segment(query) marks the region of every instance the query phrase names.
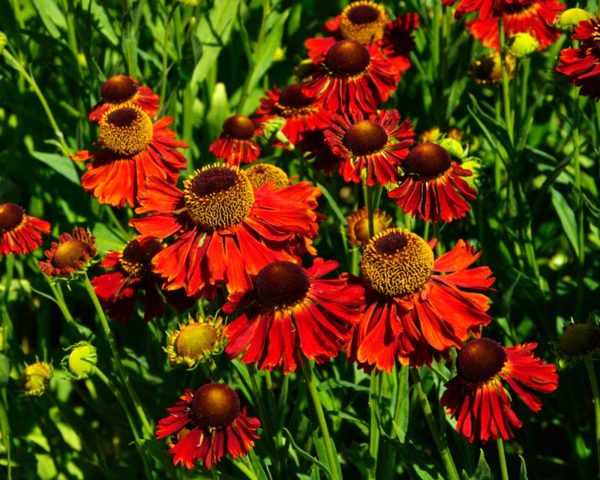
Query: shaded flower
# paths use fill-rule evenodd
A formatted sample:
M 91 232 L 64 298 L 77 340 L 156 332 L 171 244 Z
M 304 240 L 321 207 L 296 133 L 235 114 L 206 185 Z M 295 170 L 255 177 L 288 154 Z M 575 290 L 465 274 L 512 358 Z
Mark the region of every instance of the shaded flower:
M 374 45 L 368 48 L 353 40 L 341 40 L 329 48 L 323 62 L 319 66 L 313 75 L 311 80 L 304 85 L 302 90 L 305 95 L 312 98 L 325 109 L 334 112 L 373 112 L 385 101 L 391 96 L 395 89 L 399 76 L 387 60 L 383 58 Z
M 150 117 L 154 117 L 159 110 L 160 97 L 154 93 L 148 86 L 140 86 L 138 81 L 127 75 L 120 74 L 111 76 L 106 80 L 101 88 L 101 102 L 94 106 L 89 116 L 90 122 L 98 123 L 106 112 L 114 106 L 123 106 L 131 104 L 140 108 Z
M 25 395 L 32 396 L 41 396 L 49 389 L 49 382 L 52 377 L 54 372 L 51 364 L 46 362 L 36 362 L 27 366 L 26 367 L 21 374 L 20 379 L 21 386 Z
M 330 124 L 334 115 L 333 113 L 323 109 L 318 105 L 314 103 L 314 99 L 302 93 L 302 84 L 292 84 L 280 91 L 275 85 L 272 90 L 266 92 L 267 97 L 261 100 L 261 106 L 256 112 L 259 122 L 264 123 L 275 117 L 280 117 L 285 120 L 281 131 L 292 145 L 296 146 L 304 132 L 323 129 Z M 279 141 L 275 146 L 284 146 Z
M 578 41 L 580 45 L 576 48 L 567 48 L 560 51 L 559 63 L 555 70 L 566 76 L 568 81 L 574 85 L 580 87 L 579 94 L 589 97 L 596 100 L 600 98 L 600 46 L 598 42 L 600 35 L 600 17 L 595 17 L 589 20 L 580 22 L 576 27 L 571 37 L 572 41 Z
M 236 392 L 225 384 L 209 383 L 194 390 L 187 388 L 175 406 L 168 408 L 169 416 L 159 420 L 156 431 L 157 439 L 171 437 L 169 444 L 169 452 L 173 457 L 173 463 L 176 465 L 180 463 L 190 471 L 198 460 L 209 470 L 227 454 L 234 458 L 248 454 L 258 437 L 256 431 L 260 426 L 260 421 L 256 418 L 247 416 L 245 407 L 241 409 L 239 397 Z
M 347 225 L 347 235 L 350 245 L 355 246 L 361 246 L 367 244 L 371 238 L 369 234 L 369 221 L 367 208 L 363 207 L 346 217 Z M 392 217 L 388 214 L 378 209 L 373 212 L 373 237 L 387 229 L 392 221 Z
M 470 64 L 469 71 L 471 76 L 477 85 L 482 85 L 498 84 L 502 81 L 501 58 L 499 53 L 489 53 L 478 57 Z M 509 80 L 512 80 L 514 77 L 516 62 L 515 58 L 511 55 L 505 55 L 505 62 L 507 73 Z
M 402 74 L 411 67 L 410 54 L 415 47 L 415 43 L 412 34 L 420 25 L 420 21 L 417 13 L 409 12 L 386 25 L 383 38 L 380 44 L 381 50 L 383 54 L 398 73 Z
M 314 159 L 313 166 L 316 170 L 322 171 L 328 175 L 331 175 L 339 169 L 342 159 L 333 153 L 327 144 L 325 138 L 324 131 L 318 130 L 316 131 L 310 131 L 305 133 L 299 146 L 299 149 L 303 151 L 308 159 Z
M 471 207 L 465 199 L 474 200 L 477 192 L 462 178 L 473 175 L 471 171 L 463 169 L 442 146 L 432 143 L 419 144 L 411 150 L 402 165 L 403 174 L 398 183 L 398 187 L 388 193 L 389 197 L 395 201 L 405 212 L 428 221 L 437 222 L 442 221 L 447 222 L 465 217 Z
M 565 5 L 555 0 L 545 0 L 537 1 L 529 0 L 519 4 L 511 5 L 501 17 L 503 23 L 506 39 L 520 32 L 529 33 L 540 42 L 539 50 L 545 49 L 560 37 L 561 32 L 552 26 L 553 21 L 560 12 L 565 9 Z M 494 17 L 484 17 L 480 14 L 479 18 L 467 23 L 467 27 L 475 38 L 485 46 L 499 50 L 500 46 L 499 39 L 499 19 Z
M 214 164 L 197 171 L 184 182 L 184 190 L 165 184 L 156 184 L 153 191 L 141 199 L 142 206 L 135 211 L 150 215 L 130 221 L 141 234 L 163 239 L 175 235 L 175 240 L 153 258 L 154 271 L 164 278 L 164 288 L 170 290 L 185 288 L 188 295 L 203 293 L 210 296 L 225 285 L 230 293 L 245 291 L 251 286 L 249 275 L 255 275 L 265 264 L 280 260 L 293 261 L 295 257 L 291 251 L 290 241 L 300 237 L 315 238 L 317 230 L 316 202 L 306 201 L 306 188 L 293 185 L 277 190 L 272 183 L 254 189 L 244 172 L 235 167 Z
M 177 329 L 173 331 L 167 332 L 168 336 L 167 345 L 165 349 L 170 364 L 180 364 L 185 363 L 190 368 L 207 359 L 222 352 L 224 345 L 224 334 L 222 321 L 222 317 L 199 317 L 196 321 L 190 316 L 186 322 L 179 325 Z
M 365 115 L 360 112 L 339 117 L 335 123 L 324 132 L 325 140 L 333 153 L 343 159 L 338 170 L 346 182 L 360 183 L 364 174 L 368 186 L 381 185 L 396 181 L 398 177 L 398 169 L 402 161 L 408 154 L 409 148 L 414 142 L 414 133 L 411 122 L 407 120 L 400 122 L 400 113 L 395 110 L 381 110 L 376 113 Z
M 468 244 L 461 240 L 450 251 L 436 259 L 430 246 L 418 235 L 399 228 L 390 228 L 372 238 L 363 249 L 361 264 L 361 277 L 366 286 L 366 310 L 355 330 L 348 348 L 348 356 L 362 364 L 372 366 L 385 371 L 391 371 L 396 359 L 415 367 L 446 357 L 450 348 L 459 348 L 469 335 L 478 333 L 480 328 L 490 323 L 491 317 L 486 313 L 489 308 L 489 298 L 479 292 L 489 291 L 494 279 L 488 267 L 467 268 L 479 257 Z
M 350 328 L 360 314 L 360 307 L 364 301 L 362 287 L 358 285 L 348 285 L 345 274 L 336 279 L 321 279 L 338 267 L 338 262 L 316 258 L 312 267 L 305 269 L 292 262 L 275 262 L 263 267 L 253 281 L 253 289 L 237 301 L 230 302 L 222 308 L 226 314 L 242 308 L 242 313 L 227 325 L 225 331 L 228 341 L 225 352 L 232 358 L 242 354 L 241 361 L 269 370 L 282 367 L 285 374 L 295 370 L 305 357 L 321 363 L 337 355 L 350 335 Z
M 238 166 L 242 163 L 250 163 L 258 159 L 261 152 L 261 148 L 254 138 L 260 134 L 260 130 L 251 119 L 243 115 L 238 114 L 230 117 L 223 123 L 223 130 L 219 137 L 209 146 L 209 151 L 213 153 L 218 159 L 225 159 L 227 165 L 232 166 Z
M 584 323 L 576 323 L 567 326 L 560 337 L 558 345 L 558 352 L 560 356 L 567 358 L 575 358 L 600 351 L 600 327 L 594 324 Z
M 113 271 L 96 277 L 90 280 L 103 307 L 111 318 L 125 323 L 129 322 L 134 314 L 138 299 L 143 295 L 143 301 L 144 321 L 148 322 L 153 318 L 164 316 L 165 310 L 165 301 L 178 310 L 184 310 L 192 305 L 194 300 L 186 296 L 183 290 L 160 292 L 161 277 L 152 272 L 152 260 L 164 247 L 159 240 L 149 237 L 141 237 L 130 240 L 121 252 L 109 251 L 101 263 L 102 268 Z
M 186 143 L 175 138 L 175 132 L 167 128 L 173 121 L 173 117 L 164 117 L 153 124 L 149 116 L 139 107 L 132 105 L 113 107 L 106 110 L 99 121 L 100 126 L 99 133 L 100 144 L 106 148 L 96 151 L 83 150 L 70 157 L 76 161 L 91 161 L 87 166 L 87 170 L 81 178 L 81 182 L 84 189 L 98 199 L 100 203 L 121 207 L 125 205 L 137 206 L 139 197 L 147 188 L 150 181 L 162 181 L 175 184 L 179 176 L 179 171 L 186 167 L 186 159 L 176 148 L 187 148 Z
M 79 227 L 72 230 L 72 234 L 66 233 L 62 233 L 59 237 L 58 242 L 52 242 L 50 249 L 45 252 L 47 260 L 39 262 L 40 268 L 45 275 L 52 277 L 67 278 L 80 273 L 84 273 L 93 260 L 96 255 L 95 240 L 90 231 Z
M 511 398 L 502 380 L 507 384 L 529 409 L 536 413 L 541 410 L 542 404 L 534 392 L 549 393 L 557 389 L 558 383 L 555 365 L 546 364 L 533 353 L 538 343 L 529 343 L 519 344 L 513 347 L 503 347 L 497 342 L 488 338 L 481 338 L 468 341 L 460 351 L 457 358 L 458 375 L 446 383 L 446 390 L 441 398 L 441 404 L 447 408 L 448 413 L 457 419 L 456 430 L 471 442 L 479 441 L 484 442 L 497 439 L 510 440 L 514 437 L 513 429 L 522 427 L 522 422 L 516 415 L 511 406 Z
M 21 254 L 29 253 L 42 245 L 42 234 L 50 234 L 50 223 L 33 216 L 27 215 L 22 207 L 14 203 L 4 203 L 0 205 L 0 255 Z

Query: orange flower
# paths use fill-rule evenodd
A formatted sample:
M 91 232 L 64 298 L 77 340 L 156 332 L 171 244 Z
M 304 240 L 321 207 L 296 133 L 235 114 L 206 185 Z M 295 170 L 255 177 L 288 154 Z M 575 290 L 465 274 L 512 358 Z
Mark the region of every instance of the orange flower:
M 251 163 L 259 158 L 261 151 L 260 145 L 254 140 L 254 137 L 260 135 L 261 130 L 255 124 L 253 120 L 243 115 L 233 115 L 226 120 L 223 125 L 223 130 L 219 137 L 209 146 L 209 151 L 213 153 L 218 159 L 225 159 L 228 166 L 238 166 L 242 163 Z
M 35 217 L 26 214 L 24 209 L 16 203 L 4 203 L 0 205 L 0 255 L 21 254 L 29 253 L 39 247 L 42 242 L 42 234 L 48 234 L 50 231 L 50 223 Z
M 89 231 L 80 227 L 73 229 L 72 234 L 64 233 L 59 236 L 59 242 L 51 242 L 51 248 L 44 253 L 48 261 L 39 262 L 39 265 L 44 274 L 51 277 L 69 277 L 76 274 L 84 272 L 96 255 L 95 243 L 95 239 Z

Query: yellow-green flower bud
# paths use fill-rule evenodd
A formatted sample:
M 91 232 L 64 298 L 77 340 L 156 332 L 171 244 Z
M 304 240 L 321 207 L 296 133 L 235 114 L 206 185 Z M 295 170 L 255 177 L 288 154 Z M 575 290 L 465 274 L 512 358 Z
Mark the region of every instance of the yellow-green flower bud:
M 64 357 L 61 363 L 64 369 L 68 371 L 75 379 L 84 379 L 94 374 L 97 362 L 97 352 L 95 347 L 91 344 L 87 342 L 80 342 L 68 348 L 70 352 L 68 356 Z
M 36 396 L 40 396 L 48 390 L 49 382 L 53 375 L 53 368 L 51 364 L 46 362 L 38 362 L 28 365 L 22 373 L 20 379 L 21 385 L 26 395 Z
M 447 151 L 452 157 L 460 159 L 464 156 L 464 150 L 461 143 L 451 138 L 445 138 L 439 142 L 439 145 Z
M 540 44 L 538 40 L 530 34 L 523 32 L 511 36 L 508 40 L 508 52 L 516 58 L 521 59 L 528 57 L 532 54 L 539 48 Z
M 554 23 L 554 27 L 559 29 L 563 31 L 570 31 L 581 22 L 588 20 L 592 18 L 591 14 L 585 10 L 580 8 L 572 8 L 566 10 L 559 15 Z

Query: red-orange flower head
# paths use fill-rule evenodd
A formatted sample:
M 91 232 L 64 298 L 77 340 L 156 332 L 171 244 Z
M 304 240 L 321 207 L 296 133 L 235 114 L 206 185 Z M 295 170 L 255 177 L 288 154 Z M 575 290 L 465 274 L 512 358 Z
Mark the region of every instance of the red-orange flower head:
M 567 7 L 557 0 L 526 0 L 506 6 L 501 17 L 504 27 L 506 39 L 520 32 L 528 33 L 537 39 L 540 43 L 539 50 L 545 49 L 556 41 L 560 36 L 561 32 L 552 26 L 557 15 Z M 467 27 L 475 38 L 482 42 L 484 46 L 494 48 L 499 51 L 500 47 L 499 34 L 499 17 L 485 17 L 480 14 L 479 18 L 467 23 Z
M 412 35 L 414 30 L 419 28 L 420 22 L 418 14 L 409 12 L 386 25 L 384 36 L 381 45 L 381 50 L 384 55 L 399 74 L 403 73 L 410 68 L 411 64 L 410 59 L 410 54 L 416 45 Z
M 167 128 L 173 121 L 173 117 L 164 117 L 153 124 L 149 116 L 138 106 L 131 104 L 112 106 L 105 110 L 99 121 L 99 140 L 104 149 L 92 152 L 83 149 L 71 158 L 77 161 L 89 161 L 86 172 L 81 179 L 82 185 L 86 191 L 96 197 L 100 203 L 121 207 L 126 204 L 133 207 L 138 205 L 139 196 L 148 188 L 148 184 L 154 181 L 176 183 L 180 172 L 186 165 L 186 159 L 176 148 L 187 148 L 186 143 L 175 139 L 175 132 Z
M 195 172 L 184 184 L 184 191 L 167 184 L 154 184 L 154 189 L 141 199 L 141 206 L 136 213 L 149 213 L 145 218 L 135 219 L 131 222 L 141 234 L 163 239 L 175 235 L 175 241 L 153 258 L 154 271 L 165 279 L 164 286 L 167 290 L 185 288 L 189 296 L 204 292 L 210 296 L 225 285 L 230 293 L 246 291 L 251 285 L 249 275 L 256 275 L 265 264 L 275 261 L 294 259 L 292 241 L 313 239 L 317 235 L 316 205 L 314 189 L 306 182 L 277 189 L 273 182 L 254 189 L 245 172 L 222 164 L 213 164 Z
M 303 93 L 312 98 L 326 110 L 342 113 L 373 112 L 392 95 L 396 87 L 399 76 L 387 60 L 383 58 L 376 47 L 366 47 L 354 40 L 341 40 L 333 45 L 328 51 L 323 62 L 313 75 L 312 80 L 303 86 Z
M 513 428 L 519 428 L 523 425 L 511 407 L 510 397 L 502 381 L 503 379 L 519 398 L 534 412 L 540 411 L 542 404 L 534 392 L 549 393 L 557 389 L 558 383 L 558 376 L 554 365 L 544 363 L 541 359 L 534 357 L 533 351 L 537 347 L 537 343 L 527 343 L 511 347 L 503 347 L 497 342 L 488 338 L 480 338 L 468 341 L 459 352 L 457 360 L 458 375 L 446 384 L 446 390 L 442 396 L 441 403 L 457 421 L 457 431 L 472 442 L 478 441 L 485 442 L 501 438 L 508 441 L 514 438 Z
M 68 278 L 79 273 L 83 273 L 93 260 L 96 255 L 95 243 L 95 239 L 88 230 L 79 227 L 73 230 L 72 234 L 64 233 L 59 236 L 59 242 L 51 242 L 51 248 L 44 253 L 48 261 L 39 262 L 39 265 L 44 274 L 51 277 L 64 278 Z
M 50 223 L 35 217 L 26 214 L 24 209 L 16 203 L 4 203 L 0 205 L 0 255 L 21 254 L 29 253 L 39 247 L 42 242 L 42 234 L 48 234 L 50 231 Z
M 474 12 L 478 12 L 481 18 L 497 17 L 520 8 L 524 5 L 531 2 L 531 0 L 458 0 L 459 2 L 456 12 L 456 17 L 459 18 L 467 13 Z M 456 4 L 457 0 L 443 0 L 443 5 L 451 5 Z
M 462 178 L 473 175 L 471 171 L 462 168 L 449 154 L 445 149 L 435 143 L 424 143 L 414 147 L 406 157 L 402 166 L 404 173 L 400 179 L 397 187 L 389 193 L 389 197 L 393 199 L 405 212 L 431 222 L 447 222 L 465 217 L 471 207 L 465 199 L 472 200 L 476 199 L 476 191 Z
M 210 145 L 209 149 L 218 159 L 225 159 L 228 166 L 238 166 L 242 163 L 250 163 L 258 159 L 261 152 L 261 148 L 254 138 L 260 134 L 260 129 L 257 128 L 253 120 L 243 115 L 236 114 L 228 118 L 223 125 L 223 130 L 219 137 Z
M 285 374 L 296 369 L 305 357 L 321 363 L 337 355 L 349 338 L 350 329 L 360 314 L 360 308 L 364 301 L 363 288 L 359 285 L 348 285 L 345 274 L 336 279 L 321 279 L 338 267 L 338 262 L 316 258 L 312 267 L 305 269 L 293 262 L 274 262 L 264 267 L 253 280 L 253 290 L 239 301 L 226 304 L 222 310 L 228 314 L 241 307 L 245 308 L 240 316 L 227 325 L 225 331 L 228 341 L 226 352 L 232 358 L 242 353 L 241 360 L 246 363 L 255 364 L 261 369 L 283 368 Z
M 92 279 L 91 282 L 104 308 L 111 318 L 128 323 L 134 314 L 138 299 L 143 293 L 144 303 L 143 309 L 145 322 L 161 316 L 165 313 L 165 300 L 174 307 L 180 310 L 187 308 L 193 303 L 193 299 L 188 298 L 182 290 L 161 293 L 159 288 L 160 282 L 160 277 L 152 272 L 152 258 L 164 248 L 160 241 L 150 237 L 137 237 L 128 242 L 121 252 L 110 251 L 101 263 L 102 268 L 112 271 Z
M 339 27 L 342 38 L 354 40 L 363 44 L 370 44 L 383 38 L 384 30 L 387 20 L 387 15 L 384 8 L 380 5 L 368 0 L 359 0 L 348 5 L 341 13 Z
M 120 74 L 109 77 L 104 83 L 101 88 L 101 102 L 94 106 L 89 116 L 91 122 L 98 123 L 106 112 L 107 110 L 116 105 L 122 106 L 128 104 L 134 105 L 142 109 L 150 117 L 154 117 L 158 111 L 160 100 L 159 96 L 153 93 L 149 87 L 139 85 L 139 81 L 135 80 L 129 76 Z
M 359 112 L 346 116 L 340 116 L 330 128 L 324 131 L 325 140 L 333 153 L 342 159 L 339 170 L 345 181 L 359 183 L 365 174 L 368 186 L 383 185 L 398 180 L 398 169 L 402 161 L 408 154 L 409 148 L 414 142 L 414 132 L 410 120 L 400 121 L 400 113 L 395 110 L 382 110 L 366 116 Z
M 256 431 L 260 426 L 260 421 L 256 418 L 247 416 L 245 407 L 241 408 L 239 397 L 233 389 L 224 384 L 208 383 L 194 390 L 187 388 L 174 407 L 168 408 L 169 416 L 159 420 L 156 431 L 157 439 L 171 437 L 169 454 L 173 455 L 173 463 L 176 465 L 180 463 L 190 471 L 198 460 L 209 470 L 227 454 L 234 458 L 248 454 L 258 437 Z
M 569 82 L 574 85 L 581 87 L 579 93 L 596 100 L 600 98 L 600 18 L 596 17 L 589 20 L 581 22 L 576 26 L 571 38 L 575 41 L 579 41 L 579 48 L 569 48 L 561 50 L 559 60 L 559 64 L 555 69 L 560 73 L 566 76 Z
M 350 245 L 355 246 L 359 246 L 366 245 L 369 241 L 371 237 L 369 233 L 369 217 L 367 208 L 364 207 L 359 210 L 346 217 L 347 225 L 347 235 Z M 387 229 L 392 221 L 392 217 L 388 214 L 378 209 L 373 212 L 373 234 L 376 235 Z
M 330 124 L 333 118 L 333 113 L 326 110 L 314 102 L 314 98 L 307 96 L 302 90 L 302 84 L 292 84 L 280 91 L 275 85 L 272 90 L 266 92 L 267 97 L 261 100 L 261 107 L 257 110 L 256 114 L 261 124 L 267 122 L 276 117 L 284 118 L 284 123 L 281 131 L 293 146 L 297 146 L 305 132 L 324 129 Z M 283 147 L 284 143 L 278 142 L 274 146 Z
M 489 300 L 486 296 L 473 291 L 487 291 L 494 280 L 488 267 L 467 268 L 479 257 L 462 239 L 449 252 L 436 259 L 430 246 L 418 235 L 399 228 L 390 228 L 374 236 L 364 248 L 361 263 L 361 276 L 367 286 L 366 311 L 354 333 L 348 349 L 348 356 L 362 364 L 366 364 L 390 372 L 396 359 L 415 367 L 446 356 L 451 347 L 459 348 L 470 335 L 478 332 L 480 326 L 487 324 L 492 320 L 487 313 Z

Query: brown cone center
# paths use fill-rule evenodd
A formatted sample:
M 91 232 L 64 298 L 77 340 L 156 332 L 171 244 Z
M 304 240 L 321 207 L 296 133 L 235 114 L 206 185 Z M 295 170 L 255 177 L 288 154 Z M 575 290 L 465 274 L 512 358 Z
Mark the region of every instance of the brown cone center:
M 325 65 L 335 76 L 352 76 L 364 72 L 370 62 L 370 55 L 366 47 L 354 40 L 347 39 L 338 42 L 330 48 L 325 57 Z
M 465 344 L 459 352 L 456 363 L 459 376 L 469 382 L 484 382 L 489 380 L 500 372 L 506 361 L 507 355 L 503 347 L 496 341 L 486 338 L 482 338 L 472 340 Z
M 379 10 L 369 5 L 358 5 L 358 6 L 351 8 L 348 14 L 348 18 L 351 22 L 355 24 L 360 25 L 371 23 L 377 21 L 379 18 Z
M 245 140 L 250 139 L 254 135 L 255 129 L 254 123 L 247 117 L 243 115 L 235 115 L 228 118 L 223 125 L 223 130 L 225 134 L 236 139 Z
M 303 93 L 301 85 L 297 84 L 293 84 L 284 88 L 281 93 L 278 102 L 282 106 L 290 108 L 302 108 L 307 106 L 312 103 L 312 99 Z
M 108 123 L 109 123 L 117 127 L 130 127 L 136 122 L 138 114 L 136 110 L 129 108 L 120 108 L 107 115 L 106 119 Z
M 234 185 L 236 181 L 237 175 L 236 171 L 223 167 L 216 167 L 202 171 L 195 176 L 191 183 L 191 190 L 196 194 L 200 196 L 204 196 L 221 191 L 226 190 Z
M 303 269 L 294 263 L 282 261 L 269 264 L 262 269 L 254 281 L 254 293 L 255 297 L 260 304 L 267 308 L 277 308 L 291 306 L 304 299 L 310 287 L 310 281 Z
M 20 225 L 22 221 L 24 216 L 24 212 L 23 208 L 16 204 L 12 203 L 7 203 L 0 205 L 0 234 L 11 230 L 15 228 Z
M 222 384 L 211 383 L 199 387 L 193 394 L 193 398 L 191 404 L 191 411 L 199 426 L 206 428 L 212 428 L 225 427 L 231 424 L 238 416 L 240 412 L 240 402 L 237 393 L 231 388 Z
M 105 81 L 101 89 L 101 97 L 103 101 L 113 103 L 120 103 L 130 99 L 137 92 L 137 88 L 136 84 L 132 78 L 126 75 L 114 75 Z
M 415 174 L 427 178 L 433 178 L 437 177 L 445 172 L 450 168 L 452 160 L 447 151 L 442 147 L 433 143 L 426 143 L 417 146 L 410 151 L 402 166 L 408 173 Z
M 84 254 L 88 248 L 86 243 L 80 240 L 70 240 L 61 244 L 60 244 L 55 253 L 52 262 L 56 268 L 61 268 L 70 267 L 77 268 L 77 262 L 84 260 Z
M 122 253 L 120 259 L 120 263 L 122 267 L 129 275 L 136 276 L 140 276 L 151 269 L 151 260 L 156 254 L 162 250 L 161 242 L 155 239 L 150 239 L 145 241 L 141 241 L 137 239 L 133 239 L 127 244 Z
M 381 150 L 386 144 L 388 140 L 388 136 L 384 128 L 373 122 L 368 120 L 364 120 L 349 127 L 344 137 L 343 142 L 346 147 L 355 155 L 367 155 Z
M 407 247 L 408 241 L 405 235 L 401 233 L 397 232 L 392 233 L 387 235 L 380 238 L 374 242 L 374 246 L 378 253 L 385 254 L 393 254 L 398 252 Z

